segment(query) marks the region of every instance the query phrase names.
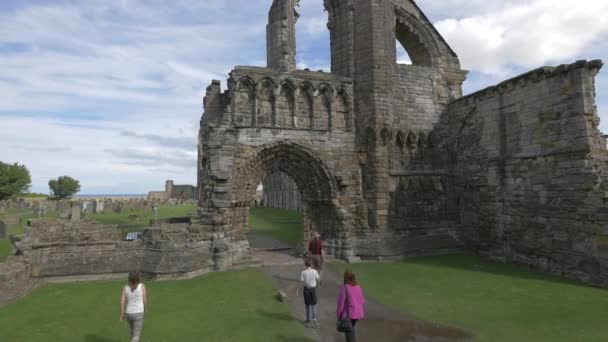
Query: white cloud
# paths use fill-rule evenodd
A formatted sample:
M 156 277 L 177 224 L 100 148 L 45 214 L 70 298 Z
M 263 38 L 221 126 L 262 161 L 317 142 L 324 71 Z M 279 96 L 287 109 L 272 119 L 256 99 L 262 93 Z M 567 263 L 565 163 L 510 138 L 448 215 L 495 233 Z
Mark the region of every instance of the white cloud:
M 142 193 L 152 189 L 161 189 L 166 178 L 184 184 L 196 182 L 196 139 L 205 86 L 213 79 L 225 80 L 232 66 L 246 64 L 265 65 L 265 25 L 271 0 L 176 0 L 172 1 L 122 0 L 56 1 L 52 4 L 23 0 L 14 10 L 0 11 L 0 155 L 2 161 L 25 163 L 32 171 L 34 191 L 46 192 L 48 179 L 67 174 L 81 179 L 83 193 Z M 496 83 L 516 70 L 574 57 L 600 58 L 608 55 L 606 24 L 607 1 L 580 0 L 576 6 L 563 0 L 550 1 L 546 0 L 418 0 L 419 5 L 434 20 L 439 20 L 438 27 L 459 54 L 466 68 L 486 72 L 467 82 L 467 87 L 474 91 L 489 82 Z M 304 0 L 299 10 L 301 17 L 297 26 L 298 64 L 300 68 L 330 71 L 328 34 L 322 0 Z M 608 107 L 601 99 L 606 96 L 605 77 L 601 75 L 598 90 L 599 112 L 605 115 Z M 608 127 L 608 119 L 601 127 Z
M 587 47 L 608 38 L 608 17 L 604 15 L 608 10 L 608 0 L 582 0 L 573 5 L 571 1 L 561 0 L 531 0 L 525 1 L 506 2 L 500 9 L 460 19 L 445 19 L 435 23 L 438 29 L 460 57 L 462 63 L 465 68 L 489 74 L 505 73 L 511 66 L 536 67 L 548 63 L 567 61 L 582 55 Z M 588 56 L 598 58 L 603 56 Z

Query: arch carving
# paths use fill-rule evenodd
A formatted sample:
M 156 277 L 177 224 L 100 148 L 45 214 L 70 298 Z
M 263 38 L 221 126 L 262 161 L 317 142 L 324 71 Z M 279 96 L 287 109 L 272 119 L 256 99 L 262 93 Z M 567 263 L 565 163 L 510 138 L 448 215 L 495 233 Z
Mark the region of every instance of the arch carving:
M 296 87 L 290 80 L 286 80 L 281 83 L 279 89 L 279 94 L 277 103 L 276 108 L 276 126 L 283 127 L 295 127 L 296 100 L 295 102 Z
M 315 98 L 315 111 L 313 119 L 313 128 L 323 130 L 332 128 L 332 90 L 330 86 L 326 84 L 320 84 L 317 90 Z
M 305 128 L 310 128 L 313 126 L 314 104 L 314 88 L 311 83 L 305 82 L 300 84 L 297 90 L 297 99 L 296 104 L 297 110 L 295 116 L 295 120 L 296 127 Z
M 395 35 L 396 41 L 402 45 L 407 52 L 411 60 L 413 65 L 429 67 L 434 66 L 440 57 L 439 47 L 436 41 L 437 38 L 421 23 L 419 19 L 402 9 L 396 8 L 395 13 L 396 17 L 395 26 Z
M 329 200 L 335 197 L 336 187 L 334 183 L 332 173 L 314 151 L 302 145 L 289 141 L 280 141 L 259 147 L 254 151 L 244 158 L 243 162 L 236 168 L 236 175 L 232 195 L 232 201 L 239 201 L 246 200 L 252 196 L 265 175 L 278 171 L 284 172 L 294 180 L 303 193 L 305 199 L 322 200 Z
M 232 122 L 237 125 L 249 126 L 254 124 L 255 108 L 255 100 L 256 88 L 255 83 L 250 77 L 242 77 L 236 84 L 236 89 L 232 106 Z
M 275 104 L 276 99 L 275 94 L 275 89 L 276 87 L 273 81 L 269 79 L 264 79 L 257 84 L 256 99 L 256 112 L 254 125 L 259 126 L 270 126 L 274 124 L 276 111 Z

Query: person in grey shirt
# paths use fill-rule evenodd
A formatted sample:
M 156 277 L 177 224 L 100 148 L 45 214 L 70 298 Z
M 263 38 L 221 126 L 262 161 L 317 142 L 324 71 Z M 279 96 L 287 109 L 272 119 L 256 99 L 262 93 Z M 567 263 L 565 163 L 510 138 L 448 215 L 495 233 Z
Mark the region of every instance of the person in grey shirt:
M 320 276 L 316 269 L 313 268 L 311 261 L 307 260 L 305 262 L 306 269 L 302 271 L 300 279 L 301 281 L 297 291 L 297 296 L 302 288 L 304 302 L 306 309 L 306 322 L 307 326 L 318 327 L 317 314 L 316 310 L 317 300 L 316 289 L 319 285 L 320 280 Z

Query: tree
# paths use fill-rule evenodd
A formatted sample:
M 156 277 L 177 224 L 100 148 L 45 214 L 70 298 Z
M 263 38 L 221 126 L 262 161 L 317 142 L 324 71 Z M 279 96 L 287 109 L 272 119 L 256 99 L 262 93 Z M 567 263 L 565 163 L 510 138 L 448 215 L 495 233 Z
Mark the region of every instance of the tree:
M 29 171 L 24 165 L 20 165 L 16 163 L 12 165 L 0 162 L 0 200 L 3 200 L 15 195 L 29 190 L 31 182 L 31 177 Z
M 49 186 L 51 190 L 53 197 L 61 199 L 69 197 L 79 192 L 80 190 L 80 185 L 79 181 L 71 177 L 67 176 L 62 176 L 57 179 L 49 181 Z

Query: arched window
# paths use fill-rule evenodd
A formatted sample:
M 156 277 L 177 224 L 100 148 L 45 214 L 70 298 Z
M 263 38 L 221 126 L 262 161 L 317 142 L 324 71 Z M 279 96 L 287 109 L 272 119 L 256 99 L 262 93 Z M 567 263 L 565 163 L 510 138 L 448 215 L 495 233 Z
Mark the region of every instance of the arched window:
M 398 16 L 395 27 L 396 49 L 396 61 L 400 64 L 408 64 L 420 66 L 432 66 L 432 62 L 430 54 L 427 48 L 421 40 L 419 36 L 415 33 L 413 28 L 406 22 L 406 20 Z
M 328 13 L 324 10 L 324 6 L 320 5 L 321 1 L 299 1 L 296 10 L 299 15 L 296 24 L 296 60 L 298 69 L 309 69 L 313 71 L 323 70 L 325 72 L 331 72 L 330 32 L 327 27 L 328 19 Z

